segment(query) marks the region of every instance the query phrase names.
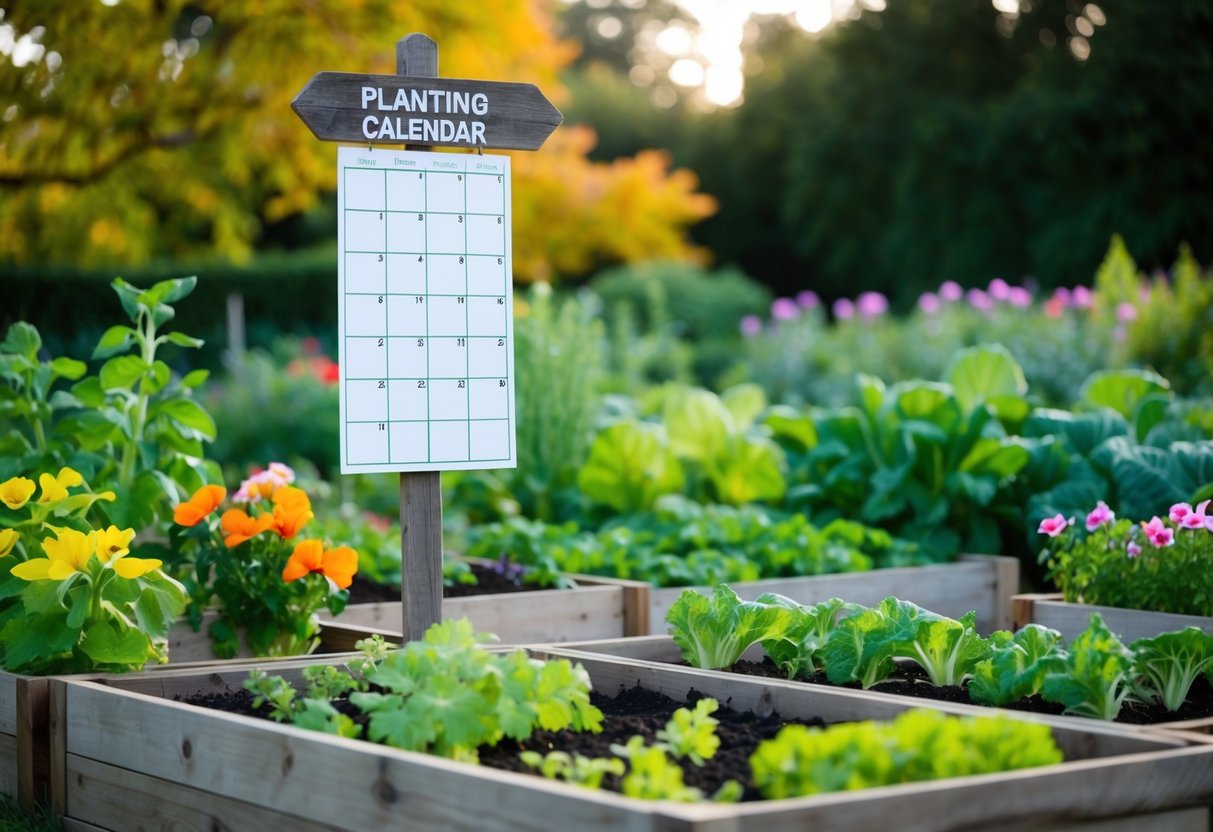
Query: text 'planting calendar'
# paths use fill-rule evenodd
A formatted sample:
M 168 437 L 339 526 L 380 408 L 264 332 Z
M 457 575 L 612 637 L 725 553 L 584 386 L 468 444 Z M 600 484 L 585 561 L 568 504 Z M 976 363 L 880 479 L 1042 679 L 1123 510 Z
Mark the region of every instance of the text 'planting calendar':
M 345 148 L 338 155 L 338 276 L 341 449 L 341 473 L 501 468 L 516 467 L 509 157 Z

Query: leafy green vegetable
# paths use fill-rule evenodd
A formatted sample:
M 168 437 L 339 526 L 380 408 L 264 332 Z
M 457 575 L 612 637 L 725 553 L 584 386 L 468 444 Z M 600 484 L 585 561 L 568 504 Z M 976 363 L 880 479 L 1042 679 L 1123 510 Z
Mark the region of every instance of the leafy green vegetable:
M 1177 711 L 1187 698 L 1191 686 L 1199 675 L 1213 673 L 1213 635 L 1190 625 L 1181 631 L 1167 632 L 1151 638 L 1139 639 L 1131 644 L 1134 671 L 1143 681 L 1141 687 L 1150 698 L 1158 697 L 1169 711 Z
M 677 757 L 688 759 L 697 766 L 703 765 L 704 761 L 711 758 L 719 747 L 720 741 L 714 732 L 719 721 L 709 716 L 718 709 L 718 702 L 710 698 L 701 698 L 692 709 L 680 708 L 675 711 L 665 727 L 657 732 L 657 741 Z
M 666 619 L 671 634 L 688 663 L 701 668 L 724 668 L 735 664 L 747 648 L 757 642 L 781 636 L 792 622 L 792 612 L 784 607 L 742 601 L 728 585 L 716 585 L 710 598 L 692 590 L 684 591 L 667 612 Z
M 865 690 L 888 677 L 893 670 L 895 657 L 908 654 L 923 621 L 940 621 L 941 617 L 910 602 L 888 596 L 876 607 L 862 610 L 840 621 L 827 638 L 819 654 L 824 663 L 829 681 L 834 684 L 859 683 Z
M 1003 706 L 1039 692 L 1046 673 L 1061 651 L 1059 632 L 1036 624 L 1029 624 L 1013 634 L 1008 631 L 996 631 L 989 639 L 990 655 L 974 666 L 967 690 L 972 701 L 991 706 Z
M 620 422 L 600 433 L 591 446 L 588 458 L 578 475 L 578 486 L 588 499 L 611 507 L 620 512 L 647 510 L 659 495 L 681 491 L 684 481 L 682 467 L 667 442 L 664 430 L 659 426 L 637 422 Z
M 524 764 L 539 771 L 547 779 L 559 779 L 571 784 L 593 789 L 600 789 L 603 778 L 608 774 L 622 776 L 625 770 L 625 762 L 618 757 L 602 758 L 589 758 L 579 754 L 570 755 L 561 751 L 552 751 L 542 755 L 537 752 L 528 750 L 520 753 L 520 758 Z
M 1072 641 L 1067 652 L 1051 661 L 1041 689 L 1041 694 L 1046 700 L 1063 704 L 1067 713 L 1111 721 L 1116 718 L 1123 703 L 1131 697 L 1133 659 L 1132 654 L 1108 628 L 1098 614 L 1092 614 L 1088 628 Z
M 765 593 L 756 598 L 757 603 L 786 607 L 793 612 L 793 620 L 781 638 L 763 640 L 762 645 L 768 656 L 792 678 L 810 674 L 819 669 L 821 664 L 816 658 L 816 654 L 835 627 L 839 612 L 847 608 L 856 609 L 837 598 L 832 598 L 814 605 L 806 606 L 784 596 L 774 593 Z
M 750 760 L 754 782 L 766 798 L 775 799 L 1017 769 L 1058 763 L 1063 759 L 1048 726 L 1004 717 L 952 717 L 928 710 L 908 710 L 890 723 L 858 722 L 815 728 L 796 725 L 784 727 L 775 738 L 760 743 Z
M 978 634 L 975 627 L 976 612 L 971 611 L 958 620 L 943 618 L 932 620 L 920 620 L 915 634 L 909 645 L 911 656 L 924 668 L 934 686 L 958 686 L 965 677 L 971 674 L 975 665 L 989 654 L 988 642 Z

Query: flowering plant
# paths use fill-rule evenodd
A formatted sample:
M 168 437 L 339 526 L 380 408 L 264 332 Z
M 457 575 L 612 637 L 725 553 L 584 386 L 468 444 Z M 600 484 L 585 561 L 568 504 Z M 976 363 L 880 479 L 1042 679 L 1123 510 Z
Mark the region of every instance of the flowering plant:
M 34 674 L 137 670 L 150 661 L 167 662 L 167 635 L 172 622 L 182 614 L 187 600 L 183 586 L 162 572 L 162 560 L 128 557 L 135 534 L 134 529 L 90 528 L 86 516 L 97 502 L 116 500 L 113 492 L 92 493 L 78 471 L 64 466 L 56 475 L 41 473 L 37 486 L 32 479 L 16 475 L 0 484 L 0 638 L 0 664 L 10 671 Z
M 301 530 L 314 517 L 307 492 L 290 484 L 295 476 L 289 467 L 273 462 L 268 469 L 245 480 L 230 501 L 236 505 L 216 514 L 227 495 L 223 485 L 205 485 L 176 507 L 169 543 L 187 576 L 185 582 L 192 600 L 190 619 L 197 629 L 207 608 L 215 605 L 218 615 L 209 628 L 217 656 L 228 658 L 240 652 L 240 628 L 249 647 L 256 655 L 289 655 L 309 652 L 318 642 L 317 610 L 325 606 L 335 615 L 345 608 L 349 587 L 358 566 L 358 553 L 348 546 L 331 547 L 322 539 L 297 539 Z
M 1213 616 L 1213 514 L 1207 514 L 1209 499 L 1194 506 L 1186 502 L 1172 505 L 1165 519 L 1157 516 L 1140 523 L 1118 518 L 1101 500 L 1080 525 L 1060 514 L 1041 521 L 1038 531 L 1050 538 L 1040 557 L 1067 601 L 1203 616 Z

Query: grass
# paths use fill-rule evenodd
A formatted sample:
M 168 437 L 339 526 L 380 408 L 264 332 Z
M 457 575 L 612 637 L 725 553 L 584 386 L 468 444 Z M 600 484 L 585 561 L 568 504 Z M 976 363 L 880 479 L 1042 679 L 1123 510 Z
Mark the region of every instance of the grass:
M 4 796 L 0 796 L 0 832 L 62 832 L 62 827 L 58 818 L 47 808 L 43 808 L 33 813 L 27 812 L 20 808 L 16 801 Z

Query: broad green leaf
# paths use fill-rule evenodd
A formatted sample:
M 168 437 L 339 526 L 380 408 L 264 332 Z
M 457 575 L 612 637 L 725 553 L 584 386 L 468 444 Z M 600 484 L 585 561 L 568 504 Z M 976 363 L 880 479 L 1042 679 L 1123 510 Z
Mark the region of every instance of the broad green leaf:
M 624 422 L 612 426 L 599 434 L 590 449 L 588 458 L 578 475 L 578 487 L 591 501 L 610 506 L 622 513 L 648 509 L 659 495 L 679 492 L 683 486 L 682 468 L 666 442 L 664 433 L 659 426 L 635 422 Z
M 160 360 L 155 360 L 151 366 L 148 372 L 143 375 L 140 393 L 144 395 L 151 396 L 165 388 L 171 379 L 171 370 L 166 363 Z
M 1111 408 L 1127 419 L 1132 419 L 1139 404 L 1146 396 L 1169 393 L 1170 386 L 1166 379 L 1150 370 L 1125 369 L 1094 372 L 1085 382 L 1080 392 L 1080 398 L 1090 406 Z
M 214 420 L 203 406 L 192 399 L 180 398 L 174 398 L 161 403 L 156 407 L 157 411 L 163 413 L 182 425 L 198 431 L 207 438 L 212 439 L 216 436 L 216 428 Z
M 100 379 L 96 376 L 89 376 L 74 384 L 71 389 L 72 394 L 80 400 L 83 406 L 97 408 L 102 407 L 105 403 L 105 394 L 102 388 Z
M 906 420 L 919 419 L 928 422 L 933 422 L 937 411 L 953 396 L 949 386 L 933 382 L 917 381 L 915 382 L 904 382 L 894 386 L 892 392 L 897 410 Z
M 11 672 L 40 671 L 39 665 L 46 666 L 53 657 L 71 650 L 81 635 L 79 629 L 68 628 L 65 624 L 68 611 L 61 609 L 51 613 L 26 615 L 8 622 L 0 633 L 0 642 L 4 647 L 4 667 Z
M 204 340 L 190 336 L 180 332 L 175 331 L 169 333 L 164 337 L 170 343 L 179 346 L 189 348 L 199 348 L 205 344 Z
M 209 376 L 209 370 L 193 370 L 185 375 L 181 380 L 181 384 L 184 388 L 191 389 L 201 386 Z
M 1041 687 L 1041 694 L 1044 699 L 1064 705 L 1066 713 L 1113 721 L 1132 692 L 1132 654 L 1108 628 L 1098 614 L 1092 614 L 1088 628 L 1071 642 L 1067 651 L 1050 668 Z
M 666 400 L 663 417 L 663 421 L 669 441 L 669 447 L 677 456 L 707 464 L 723 452 L 728 437 L 735 432 L 732 416 L 719 397 L 710 391 L 698 388 L 677 388 L 671 390 Z
M 99 340 L 92 354 L 93 359 L 108 358 L 116 354 L 128 351 L 135 337 L 135 330 L 128 326 L 120 325 L 115 325 L 108 328 Z
M 785 405 L 776 405 L 769 410 L 763 422 L 771 431 L 775 440 L 789 439 L 797 443 L 801 449 L 807 450 L 813 448 L 818 443 L 818 432 L 812 417 Z
M 989 655 L 989 643 L 977 633 L 975 626 L 976 612 L 969 612 L 958 620 L 945 618 L 923 619 L 919 621 L 914 637 L 902 648 L 926 671 L 933 685 L 940 687 L 958 685 L 973 672 L 974 665 Z
M 129 319 L 133 322 L 137 322 L 140 309 L 139 299 L 141 291 L 118 276 L 111 284 L 118 296 L 121 304 Z
M 149 368 L 148 364 L 140 357 L 133 355 L 122 355 L 110 359 L 103 364 L 99 374 L 100 381 L 102 388 L 106 390 L 129 389 L 140 379 Z
M 0 344 L 0 352 L 4 352 L 19 355 L 31 362 L 36 361 L 38 352 L 42 344 L 40 336 L 36 328 L 32 325 L 23 321 L 18 321 L 10 325 L 5 338 Z
M 956 353 L 945 373 L 945 380 L 951 384 L 956 397 L 966 414 L 982 403 L 1001 403 L 1002 407 L 1010 409 L 1027 394 L 1027 385 L 1022 369 L 1004 345 L 998 344 L 984 344 L 979 346 L 963 349 Z
M 93 623 L 85 632 L 79 648 L 94 661 L 101 664 L 128 665 L 133 668 L 139 667 L 155 656 L 147 635 L 136 629 L 120 629 L 109 620 Z
M 686 661 L 696 667 L 711 669 L 730 667 L 737 662 L 748 647 L 760 641 L 781 638 L 793 621 L 792 611 L 782 606 L 742 601 L 727 584 L 718 584 L 709 597 L 690 589 L 683 592 L 667 612 L 665 619 L 671 635 L 680 648 Z
M 730 437 L 722 452 L 710 467 L 710 476 L 719 501 L 729 505 L 739 505 L 762 500 L 780 500 L 784 495 L 787 486 L 782 471 L 784 462 L 782 453 L 777 446 L 766 440 Z
M 731 415 L 735 431 L 744 431 L 753 424 L 755 420 L 767 405 L 767 398 L 763 388 L 756 384 L 746 383 L 731 387 L 721 394 L 721 400 Z
M 1134 433 L 1139 443 L 1146 443 L 1151 431 L 1156 427 L 1166 422 L 1171 401 L 1171 396 L 1156 393 L 1144 396 L 1138 404 L 1133 419 Z
M 195 288 L 197 281 L 197 276 L 189 276 L 185 277 L 168 279 L 155 284 L 146 291 L 148 306 L 161 303 L 171 304 L 189 295 Z
M 1187 699 L 1192 684 L 1202 675 L 1213 672 L 1213 635 L 1193 626 L 1188 626 L 1182 630 L 1162 633 L 1154 637 L 1136 640 L 1130 645 L 1136 675 L 1144 680 L 1169 711 L 1177 711 Z
M 64 378 L 70 381 L 74 381 L 80 379 L 87 371 L 87 363 L 66 357 L 60 357 L 52 360 L 50 365 L 53 375 Z

